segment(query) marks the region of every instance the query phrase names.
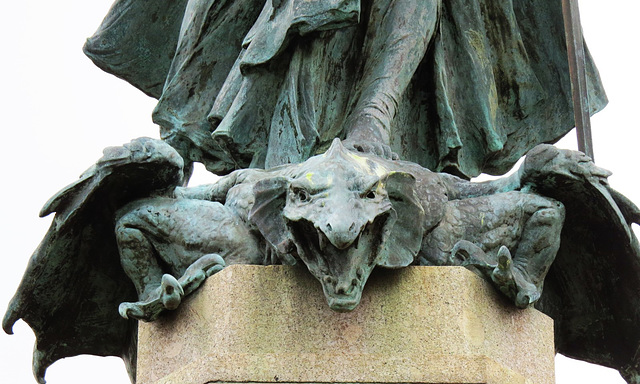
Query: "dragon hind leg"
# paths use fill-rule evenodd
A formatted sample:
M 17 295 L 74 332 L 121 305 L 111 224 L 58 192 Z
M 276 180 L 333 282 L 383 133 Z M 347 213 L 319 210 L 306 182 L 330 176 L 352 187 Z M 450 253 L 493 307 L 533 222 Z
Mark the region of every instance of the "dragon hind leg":
M 538 199 L 533 199 L 537 206 L 535 211 L 525 223 L 520 241 L 515 250 L 513 258 L 508 254 L 498 255 L 498 266 L 494 272 L 494 279 L 504 271 L 510 269 L 519 291 L 514 298 L 517 306 L 523 308 L 535 302 L 540 298 L 543 287 L 544 280 L 554 260 L 560 245 L 560 235 L 564 221 L 564 208 L 562 204 L 553 200 L 544 198 L 542 202 Z
M 426 265 L 460 265 L 472 270 L 490 281 L 519 307 L 525 308 L 540 298 L 544 280 L 559 248 L 560 235 L 564 220 L 564 208 L 562 204 L 552 199 L 528 193 L 518 192 L 509 192 L 494 195 L 451 201 L 447 206 L 444 218 L 423 241 L 422 256 Z

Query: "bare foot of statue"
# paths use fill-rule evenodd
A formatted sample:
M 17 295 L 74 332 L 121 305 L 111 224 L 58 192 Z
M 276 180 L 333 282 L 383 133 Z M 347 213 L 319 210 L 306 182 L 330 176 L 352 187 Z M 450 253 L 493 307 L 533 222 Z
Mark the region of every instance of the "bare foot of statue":
M 347 137 L 342 143 L 347 149 L 363 153 L 367 153 L 374 154 L 383 158 L 391 160 L 398 160 L 399 156 L 390 149 L 388 134 L 375 122 L 375 118 L 359 118 L 358 120 L 347 133 Z

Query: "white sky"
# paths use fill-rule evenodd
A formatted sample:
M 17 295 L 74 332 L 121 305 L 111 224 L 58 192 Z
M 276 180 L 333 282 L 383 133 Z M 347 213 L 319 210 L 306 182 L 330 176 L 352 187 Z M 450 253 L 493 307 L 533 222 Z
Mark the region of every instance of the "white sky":
M 1 243 L 5 246 L 2 257 L 3 268 L 0 273 L 0 315 L 17 287 L 29 257 L 47 230 L 51 218 L 39 219 L 37 215 L 44 202 L 61 188 L 74 180 L 100 156 L 104 147 L 122 144 L 140 136 L 157 137 L 157 130 L 149 118 L 155 102 L 124 82 L 102 72 L 83 56 L 81 49 L 84 39 L 93 33 L 111 5 L 112 0 L 63 0 L 59 1 L 27 0 L 18 1 L 4 0 L 0 6 L 0 42 L 2 49 L 0 68 L 2 79 L 0 91 L 0 123 L 5 136 L 0 153 L 0 162 L 6 180 L 0 192 L 0 199 L 6 203 L 0 228 Z M 640 129 L 636 113 L 640 110 L 637 30 L 640 2 L 615 0 L 582 0 L 580 4 L 585 36 L 601 73 L 610 101 L 609 107 L 592 119 L 595 153 L 598 165 L 613 171 L 610 184 L 640 204 L 637 175 Z M 59 361 L 49 369 L 47 379 L 49 384 L 100 383 L 129 383 L 123 365 L 118 358 L 78 357 Z M 25 323 L 19 321 L 14 328 L 15 336 L 0 335 L 0 383 L 34 383 L 31 373 L 31 352 L 34 340 L 32 332 Z M 560 357 L 557 361 L 557 383 L 623 383 L 617 372 Z M 574 135 L 560 143 L 563 147 L 574 148 Z

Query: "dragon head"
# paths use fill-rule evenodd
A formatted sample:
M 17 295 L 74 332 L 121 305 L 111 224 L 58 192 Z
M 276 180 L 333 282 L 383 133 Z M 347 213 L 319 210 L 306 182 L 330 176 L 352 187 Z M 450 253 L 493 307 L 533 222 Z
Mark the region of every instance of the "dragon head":
M 332 146 L 325 154 L 313 157 L 303 163 L 292 167 L 286 175 L 262 180 L 254 187 L 255 201 L 250 217 L 267 240 L 282 254 L 293 254 L 303 262 L 322 285 L 329 306 L 335 311 L 351 311 L 359 304 L 364 286 L 374 266 L 393 268 L 403 267 L 412 263 L 421 246 L 424 211 L 414 193 L 415 178 L 408 173 L 388 171 L 374 156 L 360 155 L 345 149 L 339 140 L 334 140 Z

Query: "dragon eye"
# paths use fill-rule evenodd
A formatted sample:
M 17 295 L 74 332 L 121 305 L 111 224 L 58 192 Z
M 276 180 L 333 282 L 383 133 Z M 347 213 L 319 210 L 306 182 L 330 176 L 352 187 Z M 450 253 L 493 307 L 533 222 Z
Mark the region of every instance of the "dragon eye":
M 376 193 L 374 191 L 370 191 L 366 194 L 366 198 L 369 199 L 375 199 L 376 197 Z
M 297 199 L 302 202 L 306 202 L 310 201 L 310 196 L 309 192 L 302 188 L 294 188 L 293 191 L 294 194 Z

